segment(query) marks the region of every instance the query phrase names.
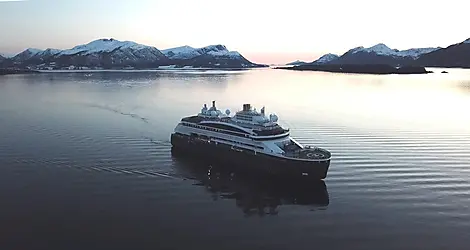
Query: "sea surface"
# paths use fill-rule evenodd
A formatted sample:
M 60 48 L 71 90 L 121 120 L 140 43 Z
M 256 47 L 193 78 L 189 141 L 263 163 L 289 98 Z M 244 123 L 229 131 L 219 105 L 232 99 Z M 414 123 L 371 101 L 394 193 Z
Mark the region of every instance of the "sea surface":
M 470 249 L 470 70 L 448 69 L 449 74 L 441 74 L 441 69 L 431 69 L 437 73 L 425 75 L 391 75 L 387 76 L 302 72 L 268 69 L 243 71 L 192 71 L 70 72 L 0 76 L 0 249 L 302 249 Z M 204 104 L 210 105 L 213 99 L 220 110 L 239 111 L 244 102 L 278 115 L 282 125 L 290 128 L 292 136 L 303 144 L 323 147 L 331 151 L 333 156 L 328 177 L 322 182 L 273 181 L 224 171 L 224 166 L 214 165 L 209 159 L 200 161 L 172 154 L 169 139 L 174 127 L 182 117 L 198 113 Z

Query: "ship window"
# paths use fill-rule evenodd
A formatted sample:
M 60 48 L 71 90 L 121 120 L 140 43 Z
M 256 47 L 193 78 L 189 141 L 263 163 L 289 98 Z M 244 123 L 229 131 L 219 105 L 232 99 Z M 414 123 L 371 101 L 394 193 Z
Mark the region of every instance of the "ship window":
M 246 131 L 233 127 L 222 124 L 208 124 L 205 126 L 187 123 L 186 123 L 181 124 L 185 126 L 192 127 L 202 129 L 209 131 L 215 131 L 234 136 L 241 137 L 239 136 L 249 137 L 249 136 Z
M 264 150 L 264 147 L 252 145 L 250 144 L 243 143 L 236 141 L 229 140 L 221 138 L 217 138 L 215 137 L 213 138 L 219 140 L 229 142 L 236 144 L 243 145 L 259 149 Z
M 249 121 L 250 121 L 253 119 L 249 116 L 241 115 L 237 115 L 237 119 Z
M 223 124 L 214 124 L 210 123 L 212 124 L 205 124 L 206 126 L 216 128 L 218 132 L 221 129 L 236 132 L 246 134 L 247 132 L 241 129 L 227 125 Z

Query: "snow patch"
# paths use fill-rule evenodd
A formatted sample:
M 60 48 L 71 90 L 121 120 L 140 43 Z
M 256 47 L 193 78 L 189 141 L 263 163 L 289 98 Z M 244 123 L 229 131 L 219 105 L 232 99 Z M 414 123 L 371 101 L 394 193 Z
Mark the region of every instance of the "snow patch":
M 29 48 L 19 53 L 12 57 L 13 58 L 15 58 L 17 60 L 27 60 L 43 52 L 41 51 L 43 50 L 33 48 Z
M 44 52 L 48 51 L 49 53 L 56 54 L 62 51 L 63 50 L 49 48 L 44 51 Z
M 200 55 L 196 50 L 195 48 L 185 45 L 186 46 L 181 46 L 179 47 L 162 50 L 162 53 L 171 59 L 189 59 Z
M 288 63 L 287 64 L 287 65 L 291 65 L 302 64 L 306 63 L 306 62 L 298 60 Z
M 209 51 L 207 54 L 218 57 L 226 57 L 234 59 L 239 58 L 241 57 L 240 53 L 239 53 L 235 51 L 230 51 L 227 50 L 223 51 Z
M 392 56 L 403 57 L 411 57 L 416 58 L 423 54 L 429 53 L 438 49 L 440 49 L 440 47 L 434 48 L 414 48 L 406 50 L 402 50 L 402 51 L 396 49 L 392 49 L 382 43 L 380 43 L 368 48 L 361 47 L 357 47 L 349 51 L 352 53 L 363 52 L 374 53 L 378 55 Z
M 228 49 L 223 45 L 220 44 L 216 45 L 211 45 L 197 49 L 201 54 L 204 54 L 213 51 L 211 52 L 226 51 L 228 52 Z
M 414 48 L 406 50 L 399 51 L 398 54 L 400 54 L 402 56 L 410 56 L 414 58 L 416 58 L 424 54 L 426 54 L 434 51 L 440 49 L 440 47 L 435 48 L 429 47 L 431 48 Z
M 367 52 L 374 52 L 379 55 L 391 55 L 399 51 L 391 49 L 389 47 L 382 43 L 379 43 L 369 48 L 365 48 L 361 50 Z
M 470 44 L 470 38 L 464 41 L 462 42 L 465 44 Z
M 348 52 L 351 53 L 355 53 L 359 51 L 363 51 L 361 50 L 366 49 L 362 46 L 358 46 L 360 47 L 356 47 L 354 48 L 349 50 Z
M 302 65 L 307 63 L 308 62 L 297 60 L 286 64 L 284 65 L 295 66 Z
M 327 53 L 329 54 L 326 54 L 322 56 L 318 59 L 315 61 L 313 62 L 316 63 L 326 63 L 334 60 L 338 58 L 339 58 L 339 56 L 335 54 Z
M 39 49 L 33 48 L 29 48 L 27 49 L 23 52 L 27 52 L 31 54 L 31 55 L 35 55 L 40 53 L 44 51 Z
M 162 50 L 162 51 L 168 58 L 173 59 L 191 59 L 204 54 L 210 55 L 216 57 L 226 57 L 234 59 L 242 57 L 239 52 L 234 51 L 230 51 L 223 45 L 217 44 L 219 45 L 210 45 L 205 47 L 199 48 L 195 48 L 188 46 L 183 46 Z
M 37 54 L 40 56 L 46 56 L 59 54 L 62 50 L 49 48 Z
M 6 58 L 10 58 L 14 56 L 14 54 L 0 53 L 0 56 Z
M 161 51 L 164 53 L 172 51 L 172 52 L 176 52 L 181 53 L 190 52 L 196 49 L 190 46 L 186 45 L 184 46 L 182 46 L 169 49 L 163 50 Z
M 71 49 L 65 50 L 60 53 L 60 55 L 71 55 L 79 53 L 83 55 L 87 55 L 95 53 L 107 52 L 111 52 L 119 48 L 124 49 L 129 48 L 135 50 L 139 50 L 147 48 L 154 48 L 152 47 L 139 44 L 129 41 L 120 41 L 112 38 L 110 39 L 102 39 L 96 40 L 84 45 L 78 45 Z

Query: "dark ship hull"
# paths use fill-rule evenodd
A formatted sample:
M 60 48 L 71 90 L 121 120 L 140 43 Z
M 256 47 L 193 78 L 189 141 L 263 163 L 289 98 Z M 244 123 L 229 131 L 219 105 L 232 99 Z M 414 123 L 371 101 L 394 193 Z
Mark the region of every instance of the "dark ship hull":
M 276 177 L 285 177 L 304 178 L 321 180 L 326 178 L 330 163 L 330 159 L 315 161 L 277 157 L 247 149 L 234 147 L 231 145 L 221 143 L 217 143 L 213 141 L 196 138 L 192 138 L 186 135 L 177 133 L 172 133 L 171 138 L 172 150 L 176 150 L 198 157 L 209 157 L 231 167 L 236 167 L 238 171 L 246 171 L 255 173 L 261 173 Z
M 309 211 L 316 210 L 324 210 L 328 208 L 329 204 L 329 195 L 326 183 L 322 180 L 315 180 L 307 179 L 303 182 L 298 179 L 282 178 L 266 178 L 266 176 L 254 175 L 250 173 L 244 173 L 233 171 L 224 164 L 213 161 L 211 158 L 195 157 L 186 154 L 181 150 L 176 150 L 172 148 L 172 157 L 175 163 L 174 167 L 177 173 L 196 182 L 192 185 L 204 186 L 206 191 L 212 196 L 214 200 L 225 199 L 232 199 L 236 201 L 235 205 L 242 210 L 245 216 L 255 216 L 276 215 L 280 212 L 279 208 L 285 205 L 293 205 L 308 206 Z

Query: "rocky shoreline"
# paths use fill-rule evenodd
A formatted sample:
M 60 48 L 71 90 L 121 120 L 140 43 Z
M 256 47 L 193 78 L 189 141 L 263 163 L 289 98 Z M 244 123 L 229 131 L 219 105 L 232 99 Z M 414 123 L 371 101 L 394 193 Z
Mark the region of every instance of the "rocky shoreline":
M 431 71 L 427 71 L 424 67 L 416 66 L 412 66 L 394 67 L 389 65 L 383 64 L 366 64 L 362 65 L 350 64 L 331 64 L 315 65 L 310 64 L 306 65 L 302 65 L 290 67 L 276 67 L 275 69 L 295 70 L 302 71 L 319 71 L 339 73 L 346 73 L 369 74 L 423 74 L 432 73 Z
M 40 72 L 35 70 L 21 69 L 16 69 L 4 68 L 0 68 L 0 75 L 4 75 L 19 74 L 25 74 L 40 73 Z

